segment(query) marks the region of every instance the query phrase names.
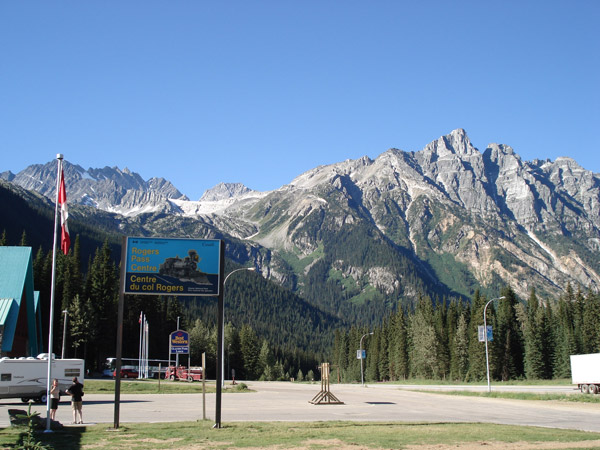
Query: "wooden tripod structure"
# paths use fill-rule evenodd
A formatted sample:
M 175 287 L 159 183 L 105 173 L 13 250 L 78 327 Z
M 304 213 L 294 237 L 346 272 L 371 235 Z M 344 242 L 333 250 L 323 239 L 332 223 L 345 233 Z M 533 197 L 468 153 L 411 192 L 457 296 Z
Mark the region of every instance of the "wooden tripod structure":
M 308 403 L 317 404 L 345 404 L 342 402 L 330 392 L 330 363 L 322 363 L 321 368 L 321 391 Z

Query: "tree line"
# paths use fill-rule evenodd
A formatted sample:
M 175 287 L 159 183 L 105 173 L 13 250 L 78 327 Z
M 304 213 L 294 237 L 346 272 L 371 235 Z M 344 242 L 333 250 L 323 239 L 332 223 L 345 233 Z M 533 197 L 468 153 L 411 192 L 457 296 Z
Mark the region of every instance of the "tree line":
M 415 378 L 460 381 L 474 381 L 486 379 L 487 372 L 484 342 L 480 342 L 478 328 L 484 324 L 484 307 L 490 300 L 476 292 L 470 302 L 455 300 L 434 305 L 430 298 L 422 296 L 411 309 L 400 308 L 376 328 L 352 327 L 348 330 L 336 330 L 332 355 L 333 375 L 343 382 L 352 382 L 361 380 L 360 363 L 357 353 L 362 338 L 366 356 L 364 363 L 364 379 L 371 381 L 394 381 Z M 488 353 L 491 379 L 504 381 L 518 379 L 534 380 L 570 377 L 570 354 L 600 352 L 600 295 L 592 292 L 574 291 L 571 285 L 567 285 L 563 295 L 556 301 L 539 299 L 533 288 L 527 301 L 521 302 L 510 287 L 505 287 L 500 294 L 504 299 L 492 301 L 486 311 L 486 324 L 492 326 L 493 334 Z

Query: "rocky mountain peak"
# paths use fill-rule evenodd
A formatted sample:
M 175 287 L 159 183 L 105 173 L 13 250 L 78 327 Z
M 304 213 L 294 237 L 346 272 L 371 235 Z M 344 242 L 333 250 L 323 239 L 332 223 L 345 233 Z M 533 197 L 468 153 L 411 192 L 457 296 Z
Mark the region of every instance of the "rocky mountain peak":
M 208 201 L 215 201 L 224 200 L 232 198 L 241 196 L 248 193 L 253 191 L 241 183 L 225 183 L 221 182 L 212 188 L 206 191 L 205 192 L 200 199 L 201 202 Z

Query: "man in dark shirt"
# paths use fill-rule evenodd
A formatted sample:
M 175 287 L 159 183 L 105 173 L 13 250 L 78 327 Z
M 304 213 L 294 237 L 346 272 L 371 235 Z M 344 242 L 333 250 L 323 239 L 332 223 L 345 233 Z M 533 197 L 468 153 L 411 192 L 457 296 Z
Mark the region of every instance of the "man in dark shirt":
M 73 423 L 78 424 L 83 424 L 82 413 L 82 406 L 83 388 L 83 384 L 79 383 L 77 377 L 72 378 L 73 383 L 66 391 L 67 394 L 71 395 L 73 415 Z

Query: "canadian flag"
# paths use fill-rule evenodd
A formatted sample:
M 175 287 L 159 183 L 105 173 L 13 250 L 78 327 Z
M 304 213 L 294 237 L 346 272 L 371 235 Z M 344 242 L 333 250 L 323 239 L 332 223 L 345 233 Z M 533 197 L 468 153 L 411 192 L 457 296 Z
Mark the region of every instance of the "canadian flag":
M 61 170 L 60 188 L 59 191 L 58 201 L 61 211 L 61 249 L 66 256 L 69 252 L 70 244 L 70 238 L 67 221 L 68 217 L 67 202 L 65 186 L 64 179 L 64 171 Z

